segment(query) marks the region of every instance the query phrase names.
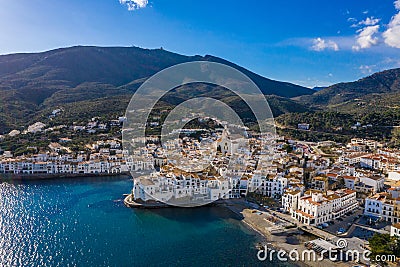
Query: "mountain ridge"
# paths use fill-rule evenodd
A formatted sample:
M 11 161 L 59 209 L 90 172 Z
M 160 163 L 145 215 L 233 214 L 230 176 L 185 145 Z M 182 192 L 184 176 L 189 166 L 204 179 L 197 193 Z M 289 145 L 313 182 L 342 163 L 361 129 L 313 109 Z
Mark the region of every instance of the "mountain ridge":
M 313 93 L 312 89 L 284 82 L 275 81 L 261 76 L 231 62 L 211 55 L 201 56 L 197 55 L 191 56 L 186 56 L 160 49 L 147 49 L 135 47 L 108 47 L 86 46 L 73 46 L 75 47 L 59 48 L 43 52 L 10 54 L 0 56 L 0 128 L 1 132 L 25 125 L 38 114 L 45 110 L 70 102 L 76 102 L 108 97 L 115 95 L 131 95 L 137 87 L 150 76 L 165 68 L 181 63 L 204 60 L 227 64 L 241 71 L 256 83 L 265 95 L 276 95 L 275 102 L 279 102 L 281 98 L 288 98 Z M 289 104 L 293 101 L 284 100 Z
M 24 53 L 4 55 L 0 56 L 0 132 L 5 133 L 12 129 L 17 129 L 34 121 L 46 119 L 52 109 L 63 107 L 77 110 L 66 111 L 74 118 L 96 116 L 96 110 L 107 111 L 100 105 L 110 103 L 121 103 L 121 107 L 108 113 L 112 114 L 123 113 L 127 101 L 139 86 L 149 77 L 162 69 L 181 63 L 203 60 L 225 64 L 234 68 L 245 74 L 257 84 L 266 97 L 275 116 L 290 113 L 312 112 L 316 110 L 326 110 L 356 114 L 387 111 L 398 112 L 400 107 L 397 103 L 400 98 L 400 69 L 391 69 L 376 73 L 352 82 L 347 82 L 335 84 L 317 91 L 290 83 L 277 81 L 266 78 L 227 60 L 210 55 L 202 56 L 198 55 L 190 56 L 182 55 L 161 49 L 147 49 L 135 47 L 115 47 L 76 46 L 67 48 L 62 48 L 36 53 Z M 188 95 L 180 91 L 174 98 L 182 100 Z M 219 94 L 220 99 L 224 97 L 224 93 L 220 90 L 211 89 L 213 93 Z M 196 92 L 201 96 L 204 92 L 204 88 L 195 87 Z M 87 105 L 87 109 L 79 108 Z M 229 98 L 230 103 L 236 102 Z
M 310 104 L 324 107 L 328 106 L 342 105 L 349 101 L 355 101 L 353 100 L 368 98 L 374 94 L 380 94 L 378 95 L 387 94 L 400 93 L 400 68 L 396 68 L 375 73 L 368 76 L 352 82 L 345 82 L 334 84 L 311 95 L 297 97 L 303 104 Z
M 75 46 L 73 47 L 56 49 L 37 53 L 9 54 L 0 56 L 0 86 L 3 87 L 7 82 L 3 78 L 13 79 L 12 75 L 17 75 L 17 78 L 24 78 L 37 79 L 42 73 L 47 78 L 58 78 L 57 81 L 67 81 L 71 83 L 75 86 L 83 82 L 99 82 L 108 83 L 116 86 L 120 86 L 141 78 L 148 77 L 167 67 L 181 63 L 200 60 L 216 62 L 226 64 L 242 71 L 247 75 L 255 77 L 255 80 L 262 80 L 274 83 L 274 85 L 288 86 L 288 91 L 269 93 L 267 92 L 268 88 L 260 88 L 266 91 L 266 94 L 276 94 L 279 96 L 290 97 L 313 93 L 312 89 L 285 82 L 280 82 L 263 77 L 249 70 L 221 58 L 209 55 L 201 56 L 197 55 L 193 56 L 186 56 L 160 49 L 147 49 L 135 47 L 108 47 L 86 46 Z M 71 73 L 70 67 L 76 67 L 90 72 L 87 73 Z M 105 72 L 102 68 L 101 63 L 108 59 L 107 69 L 109 73 Z M 113 75 L 120 74 L 115 77 L 110 78 L 111 72 Z M 147 65 L 143 67 L 144 60 Z M 98 69 L 93 70 L 94 66 Z M 48 69 L 51 67 L 56 69 Z M 118 71 L 114 70 L 118 67 Z M 61 77 L 57 77 L 58 73 Z M 294 92 L 298 90 L 301 92 Z

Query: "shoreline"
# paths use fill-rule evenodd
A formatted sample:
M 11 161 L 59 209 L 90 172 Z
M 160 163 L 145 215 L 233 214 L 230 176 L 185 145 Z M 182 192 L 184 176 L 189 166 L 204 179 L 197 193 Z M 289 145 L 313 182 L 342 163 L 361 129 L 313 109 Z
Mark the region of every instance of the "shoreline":
M 221 207 L 230 211 L 235 216 L 232 218 L 238 220 L 245 227 L 257 235 L 257 239 L 258 243 L 254 244 L 257 250 L 257 244 L 266 245 L 271 249 L 276 251 L 283 250 L 287 252 L 294 250 L 301 252 L 306 249 L 304 245 L 304 238 L 308 236 L 304 234 L 298 228 L 292 228 L 288 229 L 284 228 L 277 235 L 271 232 L 276 229 L 271 222 L 265 219 L 266 213 L 251 207 L 249 203 L 242 199 L 230 199 L 218 201 L 206 206 L 214 206 Z M 85 174 L 51 175 L 30 175 L 26 176 L 18 175 L 17 180 L 15 175 L 11 176 L 15 179 L 11 179 L 9 175 L 7 180 L 0 173 L 0 181 L 10 182 L 11 181 L 21 182 L 28 181 L 45 181 L 72 180 L 88 178 L 97 179 L 95 178 L 109 177 L 110 179 L 113 177 L 132 177 L 122 172 L 117 174 Z M 335 262 L 335 263 L 327 259 L 315 262 L 286 261 L 295 266 L 327 267 L 336 265 L 340 266 L 353 266 L 355 263 Z M 132 194 L 124 195 L 124 205 L 130 208 L 148 209 L 169 208 L 181 208 L 160 203 L 154 203 L 151 205 L 143 205 L 139 203 L 139 205 L 132 204 L 131 198 Z M 298 244 L 291 244 L 286 238 L 294 236 Z M 268 261 L 260 261 L 260 263 L 268 264 Z
M 249 231 L 256 235 L 256 242 L 253 247 L 257 250 L 257 245 L 261 244 L 264 245 L 268 244 L 268 247 L 277 251 L 282 250 L 289 251 L 294 248 L 289 248 L 284 245 L 288 245 L 284 239 L 287 236 L 279 236 L 280 241 L 274 240 L 274 235 L 266 229 L 264 229 L 261 225 L 254 222 L 251 218 L 251 214 L 255 216 L 252 212 L 254 209 L 250 207 L 248 203 L 244 203 L 244 199 L 232 199 L 228 200 L 222 200 L 212 205 L 207 205 L 204 207 L 211 206 L 219 207 L 229 211 L 232 215 L 232 219 L 236 220 L 240 223 Z M 162 203 L 145 203 L 147 204 L 137 203 L 132 200 L 132 194 L 128 194 L 124 199 L 124 203 L 128 208 L 141 209 L 150 209 L 148 210 L 163 208 L 183 208 L 181 207 L 173 206 Z M 288 261 L 294 266 L 306 267 L 310 266 L 315 267 L 319 265 L 312 265 L 301 262 L 294 262 Z M 286 234 L 294 233 L 294 232 L 298 233 L 300 231 L 295 228 L 293 229 L 287 229 Z M 303 247 L 301 242 L 299 245 L 290 245 L 296 247 L 300 252 L 300 248 Z M 260 261 L 260 263 L 268 263 L 268 261 L 264 262 Z M 326 264 L 320 266 L 326 267 Z
M 247 229 L 251 231 L 255 234 L 257 235 L 257 239 L 258 241 L 256 245 L 256 250 L 257 248 L 258 250 L 257 245 L 264 245 L 268 244 L 268 249 L 273 249 L 277 251 L 281 249 L 285 250 L 286 251 L 283 247 L 284 246 L 280 246 L 275 242 L 271 240 L 271 233 L 266 234 L 268 233 L 262 231 L 247 218 L 249 217 L 244 216 L 241 212 L 232 208 L 232 201 L 227 200 L 224 204 L 226 205 L 220 205 L 231 212 L 234 216 L 238 218 L 239 222 L 243 224 Z M 294 266 L 304 267 L 308 267 L 312 266 L 305 263 L 299 262 L 286 261 L 289 263 Z M 265 262 L 260 261 L 260 263 L 266 263 L 266 265 L 269 261 Z
M 285 229 L 280 233 L 274 234 L 269 230 L 273 229 L 270 222 L 260 217 L 264 216 L 257 213 L 253 213 L 254 209 L 242 200 L 233 199 L 235 200 L 226 200 L 222 206 L 229 210 L 237 216 L 239 216 L 239 221 L 247 228 L 253 232 L 262 240 L 261 245 L 268 245 L 268 249 L 272 249 L 276 251 L 282 250 L 287 253 L 294 250 L 297 250 L 301 256 L 302 251 L 307 250 L 303 243 L 308 239 L 317 239 L 318 237 L 314 237 L 310 234 L 306 234 L 297 228 Z M 353 262 L 333 262 L 328 259 L 325 259 L 321 261 L 286 261 L 294 266 L 309 267 L 318 267 L 337 266 L 341 267 L 358 265 Z M 294 236 L 298 242 L 298 244 L 291 244 L 286 239 Z M 268 261 L 263 262 L 268 264 Z
M 207 207 L 220 206 L 224 204 L 222 201 L 217 201 L 219 200 L 204 205 L 194 206 L 189 207 L 173 205 L 157 201 L 151 202 L 142 202 L 144 203 L 134 201 L 132 198 L 133 197 L 132 193 L 128 194 L 124 194 L 124 201 L 123 201 L 126 207 L 136 209 L 152 209 L 173 208 L 194 208 Z
M 131 173 L 126 173 L 122 172 L 124 173 L 103 173 L 91 174 L 93 173 L 87 174 L 72 174 L 68 173 L 62 174 L 7 174 L 1 173 L 0 176 L 0 181 L 16 181 L 20 182 L 31 181 L 37 181 L 56 180 L 71 179 L 90 178 L 113 177 L 128 177 L 126 178 L 133 177 L 129 174 Z

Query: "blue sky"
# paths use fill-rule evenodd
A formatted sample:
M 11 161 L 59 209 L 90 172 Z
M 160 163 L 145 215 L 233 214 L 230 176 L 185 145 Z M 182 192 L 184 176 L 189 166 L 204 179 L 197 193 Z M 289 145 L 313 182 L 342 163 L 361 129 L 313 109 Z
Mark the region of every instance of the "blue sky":
M 186 0 L 137 0 L 133 1 L 117 0 L 77 0 L 61 1 L 39 0 L 0 0 L 0 54 L 19 52 L 34 52 L 75 45 L 126 46 L 133 45 L 148 48 L 162 48 L 175 52 L 188 55 L 203 54 L 210 54 L 221 57 L 243 66 L 266 77 L 307 86 L 324 86 L 338 82 L 355 80 L 374 72 L 390 68 L 400 67 L 400 0 L 347 0 L 323 1 L 319 0 L 255 1 L 215 0 L 192 1 Z

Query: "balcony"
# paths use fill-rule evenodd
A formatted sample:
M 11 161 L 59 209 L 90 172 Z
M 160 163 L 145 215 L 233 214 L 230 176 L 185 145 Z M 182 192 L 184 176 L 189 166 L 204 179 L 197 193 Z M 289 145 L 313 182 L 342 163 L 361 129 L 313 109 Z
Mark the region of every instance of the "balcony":
M 335 218 L 340 215 L 340 213 L 345 211 L 345 209 L 347 213 L 349 211 L 355 209 L 358 207 L 358 203 L 356 202 L 354 202 L 350 204 L 340 208 L 339 210 L 332 211 L 332 213 Z

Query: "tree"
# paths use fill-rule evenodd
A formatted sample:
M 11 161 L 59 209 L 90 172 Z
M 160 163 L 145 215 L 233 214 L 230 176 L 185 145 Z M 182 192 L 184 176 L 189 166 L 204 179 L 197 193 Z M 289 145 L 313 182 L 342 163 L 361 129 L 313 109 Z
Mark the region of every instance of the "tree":
M 286 150 L 287 153 L 291 153 L 293 150 L 292 146 L 289 144 L 284 144 L 282 147 L 283 150 Z
M 400 254 L 400 239 L 397 237 L 392 237 L 388 234 L 376 234 L 371 238 L 369 240 L 369 244 L 371 248 L 371 259 L 379 259 L 380 257 L 377 258 L 376 256 L 381 255 L 394 255 L 399 258 Z
M 393 142 L 395 146 L 399 146 L 400 144 L 400 127 L 394 127 L 392 131 L 392 142 Z

